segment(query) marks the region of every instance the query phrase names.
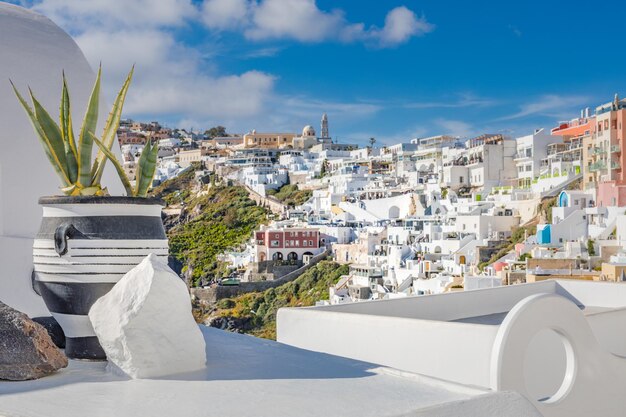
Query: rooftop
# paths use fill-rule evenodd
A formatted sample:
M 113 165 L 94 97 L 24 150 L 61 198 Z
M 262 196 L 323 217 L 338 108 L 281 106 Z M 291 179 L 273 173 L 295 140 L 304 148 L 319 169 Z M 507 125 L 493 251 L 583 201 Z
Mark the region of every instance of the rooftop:
M 490 416 L 538 416 L 529 403 L 517 394 L 508 392 L 497 393 L 447 382 L 354 360 L 304 350 L 270 341 L 201 326 L 206 341 L 208 369 L 203 372 L 156 380 L 131 380 L 107 373 L 105 363 L 72 361 L 69 367 L 41 380 L 22 382 L 0 382 L 0 415 L 27 417 L 34 416 L 61 416 L 68 417 L 99 416 L 134 417 L 139 415 L 160 416 L 280 416 L 397 416 L 401 415 L 426 416 Z

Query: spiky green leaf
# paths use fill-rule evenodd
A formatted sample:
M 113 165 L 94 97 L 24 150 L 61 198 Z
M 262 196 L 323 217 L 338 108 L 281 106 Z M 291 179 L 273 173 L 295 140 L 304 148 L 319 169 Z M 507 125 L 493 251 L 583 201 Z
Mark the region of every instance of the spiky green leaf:
M 65 152 L 65 148 L 61 131 L 58 125 L 35 97 L 30 89 L 29 90 L 30 97 L 33 104 L 34 114 L 53 149 L 58 158 L 63 170 L 71 183 L 71 178 L 69 174 Z
M 63 85 L 59 116 L 61 132 L 64 144 L 66 159 L 68 176 L 72 182 L 76 182 L 78 175 L 78 156 L 74 137 L 71 114 L 71 107 L 68 88 L 64 72 L 62 73 Z
M 12 87 L 20 103 L 26 112 L 38 138 L 42 144 L 45 153 L 52 165 L 55 171 L 61 179 L 63 187 L 68 187 L 72 185 L 64 169 L 64 165 L 60 161 L 59 157 L 42 127 L 33 110 L 28 104 L 11 81 Z
M 108 116 L 101 139 L 102 143 L 111 151 L 118 129 L 127 92 L 128 91 L 134 70 L 134 64 L 126 78 L 126 79 L 115 100 L 111 111 Z M 92 170 L 92 183 L 99 183 L 101 179 L 106 161 L 106 157 L 102 150 L 99 150 Z
M 96 128 L 98 118 L 99 104 L 99 99 L 101 72 L 101 66 L 98 71 L 95 83 L 89 100 L 88 105 L 79 136 L 78 152 L 79 156 L 78 160 L 79 176 L 78 180 L 79 184 L 85 187 L 92 185 L 91 161 L 93 144 L 92 138 Z
M 136 179 L 135 196 L 142 197 L 146 196 L 154 178 L 158 154 L 158 145 L 150 146 L 150 140 L 148 140 L 139 159 Z
M 128 196 L 134 196 L 134 191 L 126 174 L 121 164 L 116 157 L 99 139 L 94 136 L 96 135 L 91 134 L 91 139 L 99 148 L 107 158 L 111 161 L 115 168 L 125 189 Z

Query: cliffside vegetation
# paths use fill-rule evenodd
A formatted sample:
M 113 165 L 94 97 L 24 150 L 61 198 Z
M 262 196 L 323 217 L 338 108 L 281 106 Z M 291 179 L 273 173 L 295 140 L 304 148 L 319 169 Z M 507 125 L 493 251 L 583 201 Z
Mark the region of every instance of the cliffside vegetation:
M 266 221 L 267 209 L 258 206 L 249 198 L 246 190 L 240 186 L 215 185 L 203 190 L 194 190 L 194 170 L 192 169 L 178 177 L 161 185 L 155 189 L 153 194 L 162 198 L 168 203 L 168 208 L 180 208 L 180 214 L 174 214 L 164 220 L 170 243 L 170 254 L 176 264 L 180 265 L 179 273 L 186 277 L 192 286 L 202 285 L 227 274 L 226 266 L 217 260 L 217 255 L 229 249 L 237 248 L 250 238 L 253 231 Z
M 297 185 L 288 184 L 283 186 L 278 190 L 268 190 L 266 194 L 272 196 L 280 201 L 284 204 L 291 207 L 298 206 L 306 202 L 310 198 L 312 194 L 312 190 L 299 190 Z
M 515 248 L 515 245 L 524 241 L 526 236 L 530 236 L 536 234 L 536 225 L 531 225 L 518 227 L 513 230 L 511 236 L 498 247 L 496 252 L 491 256 L 489 260 L 478 264 L 478 268 L 482 271 L 486 266 L 490 265 L 509 253 Z
M 222 299 L 217 304 L 217 308 L 210 312 L 199 313 L 205 317 L 197 317 L 201 320 L 208 320 L 211 326 L 253 335 L 270 339 L 276 339 L 276 311 L 282 307 L 294 307 L 313 306 L 317 300 L 327 300 L 329 296 L 328 290 L 330 286 L 338 282 L 339 278 L 348 273 L 348 266 L 329 261 L 321 261 L 293 281 L 278 287 L 261 292 L 248 293 L 229 299 Z

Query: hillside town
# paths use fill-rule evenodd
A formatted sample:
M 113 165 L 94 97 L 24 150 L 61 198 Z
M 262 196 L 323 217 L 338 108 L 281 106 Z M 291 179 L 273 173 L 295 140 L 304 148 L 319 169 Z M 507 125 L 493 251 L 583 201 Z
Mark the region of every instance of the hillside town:
M 603 281 L 626 281 L 626 254 L 622 249 L 626 236 L 626 187 L 624 138 L 626 133 L 626 101 L 616 95 L 613 100 L 595 107 L 582 109 L 578 117 L 516 137 L 494 132 L 468 138 L 443 135 L 410 139 L 405 142 L 380 146 L 370 137 L 367 147 L 332 140 L 327 114 L 322 115 L 319 132 L 309 124 L 300 132 L 249 132 L 243 135 L 229 134 L 221 126 L 202 132 L 163 128 L 158 122 L 140 123 L 125 119 L 118 134 L 126 170 L 131 176 L 143 146 L 148 140 L 159 143 L 159 163 L 156 184 L 192 168 L 207 188 L 217 180 L 245 186 L 253 200 L 272 211 L 270 224 L 260 226 L 244 247 L 234 248 L 218 256 L 233 272 L 220 283 L 229 285 L 297 276 L 311 261 L 324 256 L 348 266 L 350 272 L 329 288 L 329 300 L 319 302 L 332 304 L 459 291 L 545 280 L 552 278 Z M 306 197 L 296 204 L 276 198 L 287 188 L 301 192 Z

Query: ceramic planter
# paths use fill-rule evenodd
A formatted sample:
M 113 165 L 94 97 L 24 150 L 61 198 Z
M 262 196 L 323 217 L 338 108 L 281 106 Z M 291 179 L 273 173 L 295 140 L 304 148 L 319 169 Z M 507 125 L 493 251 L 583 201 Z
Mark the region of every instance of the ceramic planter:
M 168 243 L 161 219 L 162 203 L 157 199 L 129 197 L 82 197 L 42 197 L 39 202 L 43 209 L 43 216 L 40 228 L 33 247 L 34 271 L 34 286 L 43 298 L 49 310 L 62 327 L 66 337 L 66 354 L 69 358 L 78 359 L 105 360 L 106 356 L 99 343 L 87 315 L 94 302 L 109 291 L 124 274 L 137 265 L 148 254 L 153 253 L 167 263 Z

